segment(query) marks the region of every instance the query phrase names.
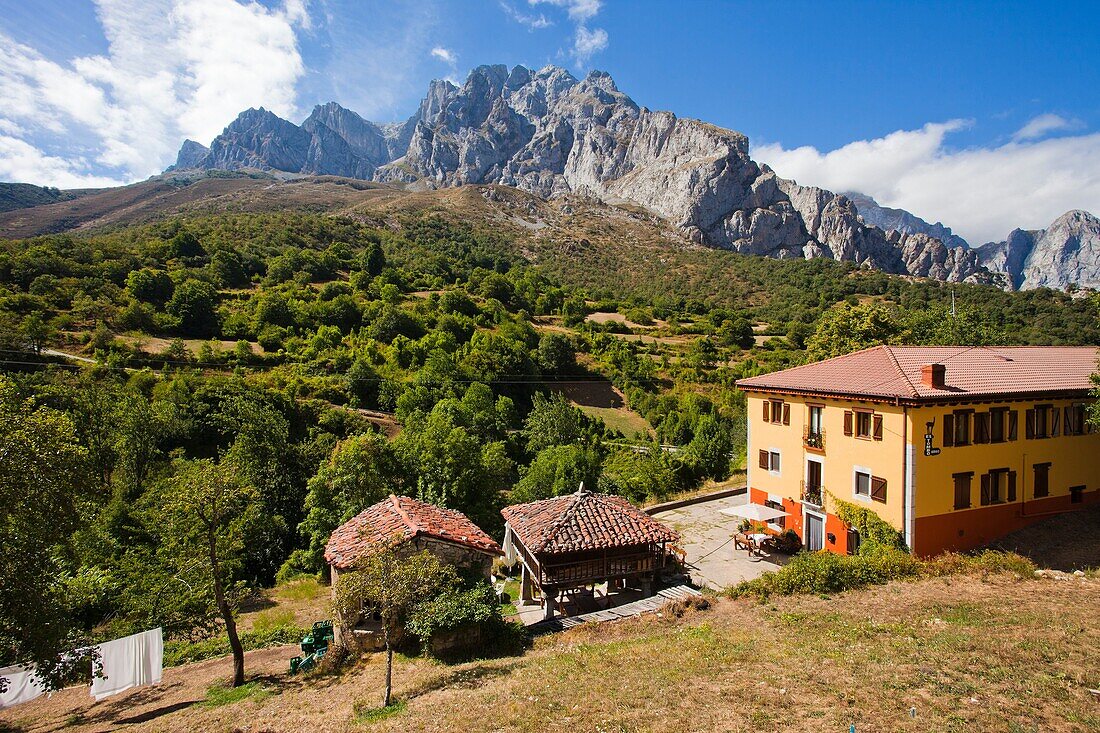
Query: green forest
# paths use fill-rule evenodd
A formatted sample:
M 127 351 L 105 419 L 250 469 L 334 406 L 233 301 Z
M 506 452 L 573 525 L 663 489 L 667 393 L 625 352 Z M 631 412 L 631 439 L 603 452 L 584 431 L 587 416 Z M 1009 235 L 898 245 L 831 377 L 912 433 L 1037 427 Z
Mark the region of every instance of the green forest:
M 707 250 L 671 250 L 665 262 L 598 252 L 534 261 L 513 241 L 491 229 L 425 211 L 379 227 L 356 219 L 296 213 L 182 217 L 90 235 L 60 234 L 0 243 L 0 442 L 1 540 L 9 558 L 0 571 L 0 664 L 38 663 L 59 681 L 71 672 L 57 661 L 57 651 L 157 625 L 173 638 L 204 639 L 219 630 L 219 592 L 234 605 L 255 589 L 298 576 L 322 574 L 324 544 L 335 527 L 392 492 L 458 509 L 499 538 L 503 505 L 573 492 L 579 483 L 644 504 L 727 479 L 744 461 L 744 410 L 736 379 L 881 343 L 970 344 L 1099 344 L 1094 297 L 1046 290 L 1010 294 L 988 287 L 913 281 L 824 260 L 778 261 Z M 220 589 L 208 582 L 207 554 L 220 559 Z

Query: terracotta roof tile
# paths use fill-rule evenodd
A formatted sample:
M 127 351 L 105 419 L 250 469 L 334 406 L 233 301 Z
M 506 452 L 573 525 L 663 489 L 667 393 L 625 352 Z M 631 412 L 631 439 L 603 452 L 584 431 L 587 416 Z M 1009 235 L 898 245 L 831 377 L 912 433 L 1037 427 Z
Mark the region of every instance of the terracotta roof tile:
M 1094 347 L 965 347 L 879 346 L 838 357 L 738 381 L 736 385 L 746 390 L 828 394 L 920 402 L 983 397 L 1036 396 L 1060 393 L 1079 393 L 1083 396 L 1093 387 L 1090 378 L 1097 369 L 1098 350 Z M 922 367 L 929 364 L 945 365 L 945 387 L 937 388 L 922 383 Z
M 502 512 L 507 523 L 521 543 L 531 552 L 550 554 L 629 546 L 654 542 L 675 542 L 680 538 L 677 533 L 620 497 L 581 490 L 574 494 L 506 507 Z
M 409 540 L 419 536 L 426 536 L 461 545 L 493 555 L 503 554 L 500 546 L 462 513 L 423 502 L 407 497 L 391 495 L 386 499 L 368 508 L 337 528 L 330 537 L 324 555 L 327 563 L 341 569 L 351 568 L 363 556 L 394 543 Z

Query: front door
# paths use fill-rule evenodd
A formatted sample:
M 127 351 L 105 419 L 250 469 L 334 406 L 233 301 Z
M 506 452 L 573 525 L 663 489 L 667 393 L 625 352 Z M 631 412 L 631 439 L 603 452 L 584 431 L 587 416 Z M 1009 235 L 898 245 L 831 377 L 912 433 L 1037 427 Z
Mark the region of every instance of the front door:
M 820 515 L 808 513 L 805 514 L 804 529 L 804 538 L 805 549 L 812 552 L 822 550 L 824 546 L 824 520 Z

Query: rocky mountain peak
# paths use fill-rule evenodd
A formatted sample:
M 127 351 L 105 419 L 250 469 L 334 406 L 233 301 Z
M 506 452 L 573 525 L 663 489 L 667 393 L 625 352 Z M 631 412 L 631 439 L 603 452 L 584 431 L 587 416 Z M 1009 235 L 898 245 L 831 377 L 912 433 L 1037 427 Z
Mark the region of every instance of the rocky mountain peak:
M 954 281 L 998 282 L 991 269 L 1015 272 L 1036 257 L 1032 235 L 1017 234 L 1004 244 L 974 251 L 942 224 L 932 224 L 899 209 L 881 207 L 869 197 L 842 195 L 782 178 L 750 158 L 748 140 L 742 133 L 640 106 L 618 88 L 610 74 L 594 70 L 579 80 L 564 68 L 550 65 L 534 71 L 523 66 L 485 65 L 474 68 L 460 87 L 444 80 L 432 81 L 415 114 L 404 122 L 378 126 L 334 102 L 318 106 L 300 127 L 261 109 L 244 111 L 211 145 L 207 154 L 191 146 L 180 162 L 207 168 L 257 168 L 344 176 L 433 187 L 491 183 L 512 186 L 546 198 L 574 193 L 613 203 L 630 202 L 662 217 L 689 239 L 712 246 L 772 257 L 827 257 L 893 272 Z M 1078 218 L 1071 218 L 1049 230 L 1091 232 L 1083 211 Z

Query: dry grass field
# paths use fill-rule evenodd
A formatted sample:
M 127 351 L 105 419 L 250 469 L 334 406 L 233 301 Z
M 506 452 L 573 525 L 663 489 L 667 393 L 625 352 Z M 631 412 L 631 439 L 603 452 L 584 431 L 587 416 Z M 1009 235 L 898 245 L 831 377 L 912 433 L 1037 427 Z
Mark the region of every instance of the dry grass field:
M 394 679 L 401 706 L 389 716 L 370 713 L 379 700 L 383 666 L 378 654 L 337 676 L 286 677 L 286 663 L 296 650 L 285 646 L 248 653 L 251 686 L 235 695 L 217 687 L 231 671 L 227 658 L 166 670 L 163 683 L 93 704 L 84 688 L 75 688 L 0 713 L 0 727 L 31 731 L 282 731 L 647 731 L 786 730 L 867 731 L 1100 731 L 1100 702 L 1090 690 L 1100 683 L 1100 579 L 1025 579 L 1000 575 L 953 577 L 893 584 L 830 598 L 786 598 L 764 605 L 749 601 L 719 600 L 710 610 L 584 627 L 540 640 L 523 656 L 451 665 L 419 658 L 398 660 Z

